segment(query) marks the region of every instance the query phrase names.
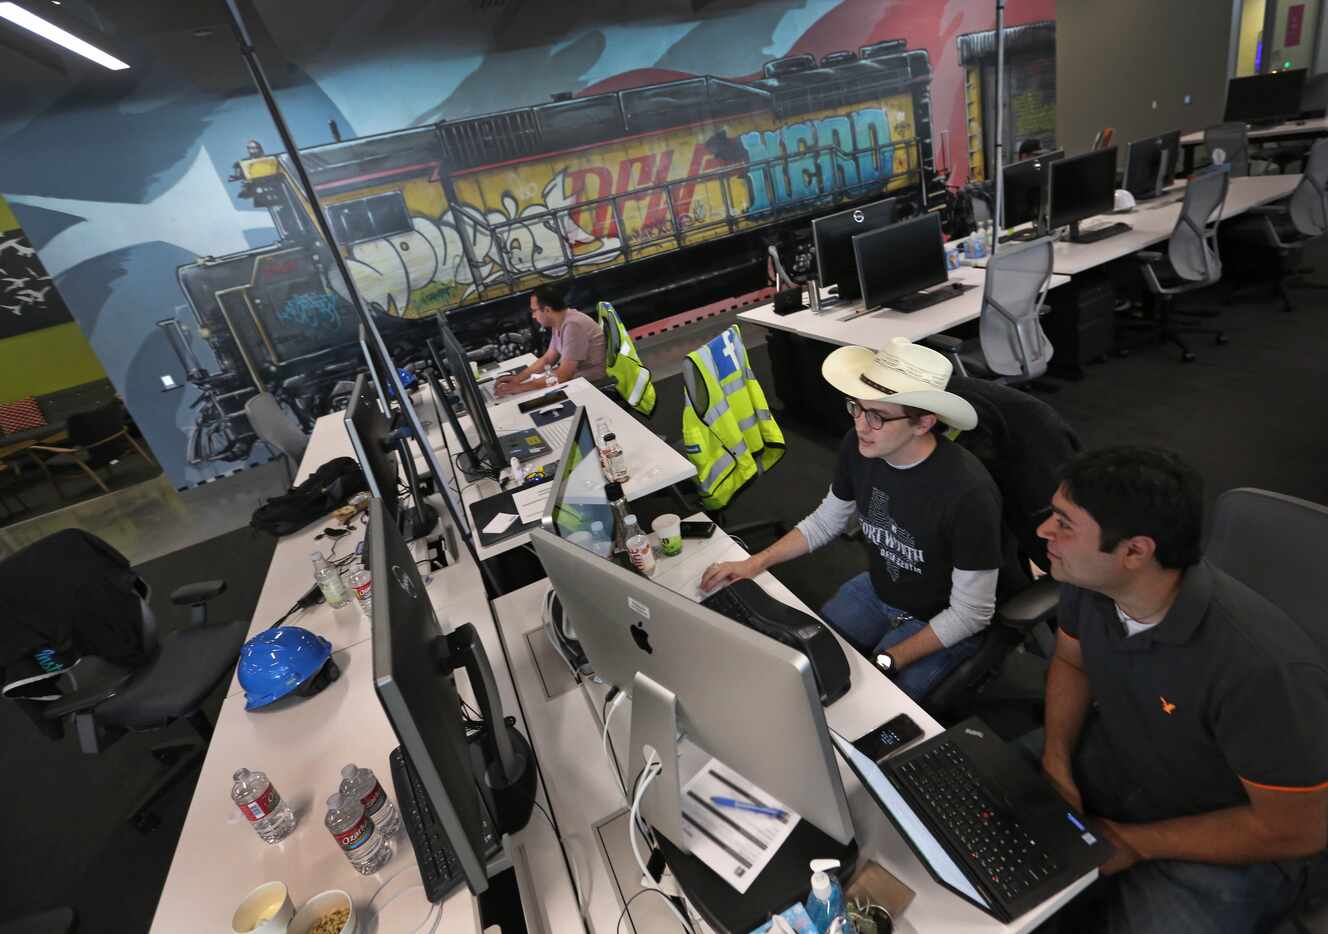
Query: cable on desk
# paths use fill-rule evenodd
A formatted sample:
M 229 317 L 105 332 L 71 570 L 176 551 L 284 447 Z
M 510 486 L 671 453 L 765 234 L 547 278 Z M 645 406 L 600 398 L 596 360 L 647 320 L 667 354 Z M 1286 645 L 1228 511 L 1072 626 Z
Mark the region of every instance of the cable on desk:
M 612 766 L 619 786 L 622 791 L 625 801 L 630 801 L 631 796 L 628 791 L 615 757 L 609 750 L 609 731 L 612 718 L 618 707 L 626 697 L 625 693 L 614 687 L 610 691 L 606 699 L 602 714 L 603 726 L 601 743 L 604 754 Z
M 653 892 L 657 894 L 672 906 L 671 898 L 661 890 L 653 888 L 643 888 L 632 896 L 626 902 L 615 927 L 615 934 L 620 934 L 622 921 L 626 917 L 631 904 L 638 898 L 642 896 Z M 694 929 L 689 925 L 684 925 L 684 929 L 695 934 Z

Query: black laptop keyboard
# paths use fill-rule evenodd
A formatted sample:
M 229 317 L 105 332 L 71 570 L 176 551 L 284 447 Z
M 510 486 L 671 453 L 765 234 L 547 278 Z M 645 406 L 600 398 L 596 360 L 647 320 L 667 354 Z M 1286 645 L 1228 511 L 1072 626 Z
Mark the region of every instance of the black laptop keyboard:
M 941 741 L 914 759 L 895 765 L 891 770 L 936 825 L 940 826 L 975 872 L 979 872 L 987 885 L 1008 900 L 1015 899 L 1059 870 L 1060 866 L 1047 850 L 998 800 L 974 768 L 970 759 L 953 742 Z
M 415 853 L 423 887 L 427 898 L 432 903 L 437 903 L 465 882 L 460 863 L 429 803 L 427 794 L 415 770 L 408 765 L 399 747 L 389 757 L 390 770 L 398 804 L 399 812 Z

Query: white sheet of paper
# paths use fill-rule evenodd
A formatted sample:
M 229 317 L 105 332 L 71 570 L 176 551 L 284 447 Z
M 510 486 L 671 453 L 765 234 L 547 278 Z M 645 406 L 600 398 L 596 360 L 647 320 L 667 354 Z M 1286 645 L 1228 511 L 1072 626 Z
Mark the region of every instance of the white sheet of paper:
M 499 534 L 509 528 L 519 517 L 513 514 L 500 512 L 482 529 L 483 533 L 489 535 Z
M 553 483 L 545 482 L 533 487 L 527 487 L 516 490 L 513 494 L 513 500 L 518 511 L 521 522 L 525 524 L 536 521 L 541 517 L 548 499 Z
M 707 764 L 684 785 L 682 797 L 683 828 L 691 854 L 697 857 L 741 894 L 745 893 L 790 835 L 801 818 L 772 796 L 712 757 Z M 712 795 L 785 810 L 787 815 L 781 818 L 715 805 L 710 800 Z

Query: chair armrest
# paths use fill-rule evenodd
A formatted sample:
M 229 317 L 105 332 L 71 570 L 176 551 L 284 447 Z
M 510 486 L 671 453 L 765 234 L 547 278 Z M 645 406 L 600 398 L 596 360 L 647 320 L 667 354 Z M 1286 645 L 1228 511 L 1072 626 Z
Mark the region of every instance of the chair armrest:
M 1246 213 L 1252 215 L 1275 216 L 1285 216 L 1289 215 L 1289 206 L 1282 204 L 1272 204 L 1268 205 L 1260 205 L 1249 208 Z
M 179 606 L 192 606 L 201 605 L 220 595 L 226 591 L 227 583 L 224 579 L 198 582 L 183 586 L 173 591 L 170 597 L 172 604 Z
M 43 705 L 42 716 L 48 720 L 57 720 L 69 715 L 91 710 L 117 694 L 132 678 L 134 673 L 98 659 L 85 659 L 79 664 L 80 676 L 96 683 Z M 90 668 L 95 661 L 100 666 L 93 671 L 82 671 L 86 667 Z
M 1059 599 L 1058 583 L 1049 575 L 1039 579 L 997 607 L 995 619 L 1001 624 L 1022 632 L 1030 631 L 1038 622 L 1051 619 L 1057 610 Z
M 923 345 L 947 354 L 958 354 L 963 348 L 963 340 L 944 334 L 936 334 L 925 337 L 919 342 Z
M 1135 254 L 1135 259 L 1146 264 L 1157 263 L 1163 261 L 1165 257 L 1162 253 L 1154 251 L 1140 251 Z
M 60 454 L 73 454 L 78 452 L 78 448 L 66 448 L 37 444 L 28 446 L 25 450 L 32 451 L 42 451 Z

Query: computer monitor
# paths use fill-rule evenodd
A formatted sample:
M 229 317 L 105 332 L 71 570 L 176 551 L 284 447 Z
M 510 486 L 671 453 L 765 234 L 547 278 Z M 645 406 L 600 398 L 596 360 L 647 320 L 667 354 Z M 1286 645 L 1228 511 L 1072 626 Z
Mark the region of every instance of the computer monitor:
M 391 418 L 381 409 L 375 387 L 369 383 L 366 374 L 360 373 L 357 378 L 343 419 L 357 460 L 365 476 L 371 495 L 382 500 L 390 516 L 411 540 L 427 535 L 438 524 L 437 512 L 417 495 L 418 483 L 412 464 L 408 465 L 406 472 L 412 483 L 411 507 L 403 509 L 398 491 L 399 473 L 398 458 L 404 464 L 410 450 L 398 432 L 393 431 Z
M 1133 141 L 1128 144 L 1123 186 L 1137 200 L 1147 200 L 1160 196 L 1168 184 L 1167 179 L 1169 174 L 1174 174 L 1174 169 L 1167 164 L 1172 155 L 1163 136 L 1153 136 Z
M 440 326 L 444 363 L 478 435 L 478 441 L 472 453 L 472 463 L 462 465 L 462 471 L 470 478 L 488 475 L 496 477 L 506 464 L 502 444 L 487 413 L 484 396 L 476 381 L 464 349 L 449 326 L 440 320 Z
M 450 371 L 446 365 L 444 355 L 437 339 L 433 338 L 427 338 L 426 343 L 433 369 L 444 386 L 450 391 L 455 392 L 456 388 L 451 376 Z
M 1064 155 L 1062 149 L 1038 154 L 1032 158 L 1010 164 L 1003 168 L 1003 220 L 1000 229 L 1007 230 L 1025 224 L 1033 223 L 1032 236 L 1045 232 L 1048 178 L 1050 164 Z
M 1304 68 L 1231 79 L 1228 84 L 1224 120 L 1228 122 L 1242 122 L 1254 124 L 1266 124 L 1282 122 L 1299 116 L 1306 73 Z
M 1180 169 L 1181 151 L 1181 131 L 1177 129 L 1165 133 L 1160 136 L 1166 160 L 1166 174 L 1163 188 L 1170 187 L 1175 181 Z
M 437 620 L 413 555 L 391 519 L 382 500 L 372 499 L 369 507 L 368 551 L 376 579 L 372 607 L 372 659 L 375 690 L 400 744 L 406 766 L 423 787 L 431 810 L 459 864 L 471 891 L 477 895 L 488 888 L 487 860 L 497 852 L 499 835 L 524 825 L 533 804 L 534 784 L 529 746 L 515 729 L 507 728 L 492 672 L 473 626 L 468 623 L 446 634 Z M 468 738 L 467 722 L 452 672 L 464 665 L 485 729 Z
M 464 475 L 468 475 L 461 465 L 476 459 L 453 408 L 448 394 L 435 372 L 431 370 L 426 375 L 432 397 L 436 422 L 443 437 L 442 427 L 445 422 L 450 424 L 456 437 L 460 439 L 459 445 L 461 449 L 453 458 L 453 463 Z M 450 500 L 454 511 L 460 516 L 464 527 L 468 534 L 470 530 L 469 512 L 464 508 L 459 485 L 454 478 L 443 483 L 444 493 Z
M 1074 237 L 1078 236 L 1078 223 L 1082 220 L 1112 211 L 1115 206 L 1117 155 L 1116 146 L 1054 161 L 1050 167 L 1049 227 L 1053 229 L 1071 225 L 1074 229 Z
M 888 306 L 911 311 L 915 293 L 947 281 L 948 272 L 939 214 L 927 214 L 883 228 L 856 235 L 852 241 L 860 278 L 864 309 Z
M 812 220 L 812 232 L 817 261 L 818 277 L 821 286 L 837 285 L 840 300 L 849 301 L 858 299 L 860 286 L 852 241 L 855 235 L 892 224 L 897 216 L 897 199 L 889 198 Z
M 852 843 L 853 827 L 815 679 L 806 655 L 540 528 L 532 531 L 531 540 L 567 615 L 575 622 L 577 636 L 597 678 L 632 695 L 631 775 L 644 765 L 646 744 L 658 751 L 664 768 L 643 799 L 642 813 L 654 828 L 685 854 L 689 849 L 683 830 L 676 738 L 680 734 L 781 801 L 838 844 Z
M 614 518 L 604 490 L 606 482 L 599 462 L 597 442 L 587 408 L 579 407 L 575 416 L 574 428 L 568 435 L 546 503 L 541 525 L 551 533 L 589 550 L 604 554 L 606 543 L 611 549 L 613 541 Z M 600 530 L 595 529 L 595 523 L 600 523 Z
M 390 381 L 387 376 L 387 366 L 363 324 L 359 328 L 359 341 L 366 364 L 368 374 L 376 391 L 377 397 L 377 403 L 384 412 L 390 414 L 391 410 L 390 403 L 391 396 L 389 392 Z

